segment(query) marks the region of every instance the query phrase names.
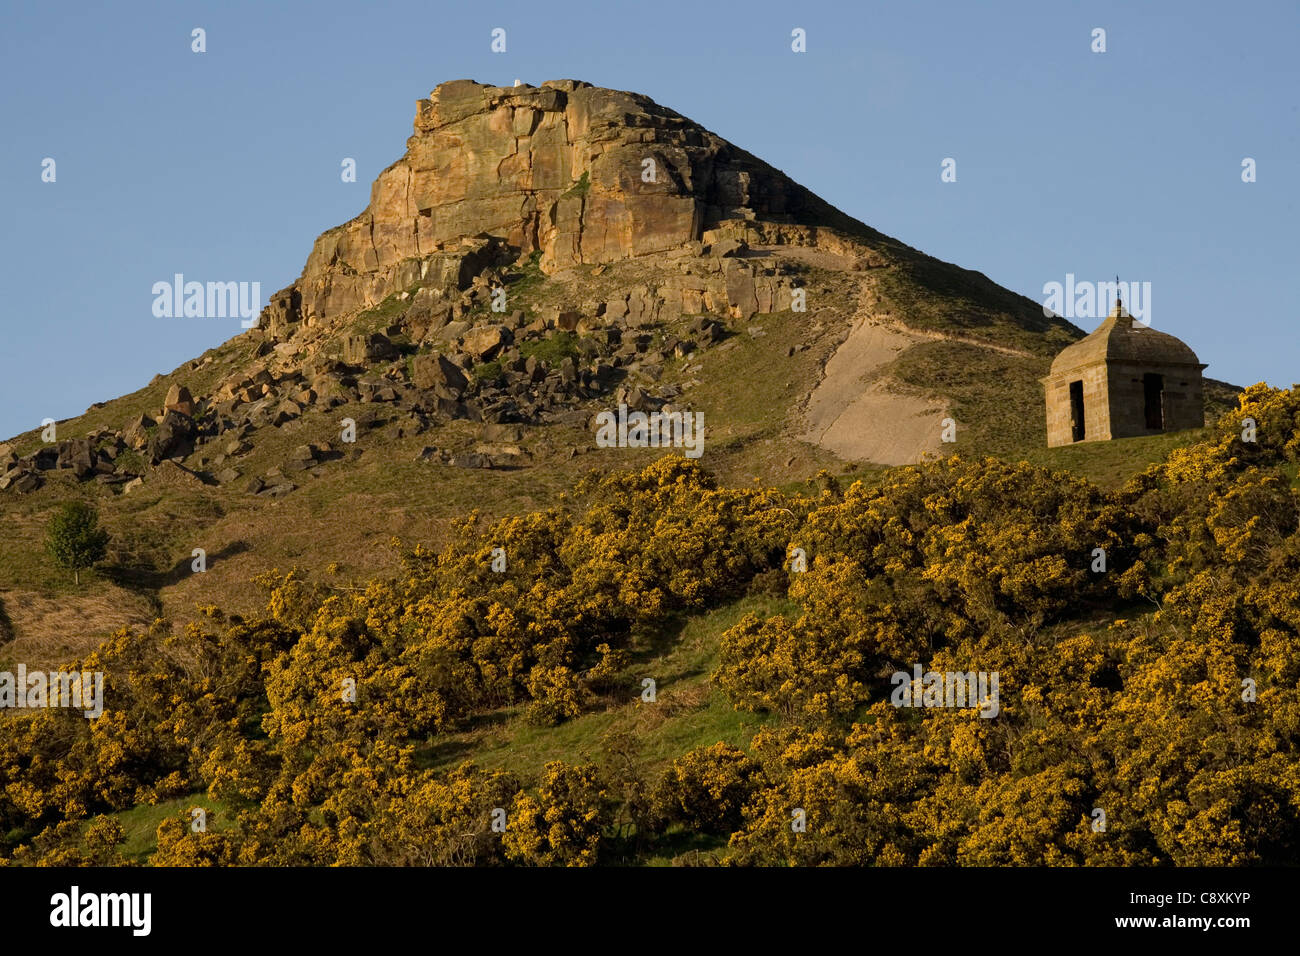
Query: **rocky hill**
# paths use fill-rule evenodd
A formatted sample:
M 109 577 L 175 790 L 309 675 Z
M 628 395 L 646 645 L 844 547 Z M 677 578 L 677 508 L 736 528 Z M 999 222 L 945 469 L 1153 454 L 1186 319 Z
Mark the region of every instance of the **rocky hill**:
M 405 156 L 382 172 L 372 187 L 370 204 L 357 218 L 318 237 L 300 279 L 277 296 L 270 317 L 273 333 L 282 336 L 298 321 L 311 326 L 376 303 L 417 283 L 445 293 L 456 291 L 493 262 L 541 251 L 540 269 L 547 274 L 583 265 L 596 265 L 680 249 L 689 242 L 720 240 L 748 223 L 771 241 L 810 244 L 819 226 L 882 239 L 764 163 L 644 96 L 596 88 L 571 80 L 503 88 L 456 80 L 438 87 L 419 106 Z M 699 298 L 686 297 L 682 309 L 691 313 Z M 783 233 L 779 225 L 806 227 Z M 684 282 L 682 290 L 703 291 Z
M 940 421 L 957 421 L 957 451 L 1017 456 L 1042 454 L 1041 377 L 1053 355 L 1083 332 L 976 273 L 932 259 L 840 212 L 759 159 L 646 97 L 569 80 L 501 88 L 462 80 L 444 83 L 419 103 L 405 154 L 378 176 L 362 214 L 316 238 L 300 277 L 270 298 L 257 326 L 134 393 L 0 446 L 0 505 L 9 533 L 0 545 L 0 623 L 14 656 L 58 658 L 122 624 L 185 614 L 207 600 L 238 608 L 258 570 L 301 563 L 333 568 L 342 587 L 392 566 L 391 536 L 437 543 L 451 519 L 474 508 L 502 515 L 548 504 L 586 470 L 640 465 L 660 449 L 597 448 L 592 418 L 610 408 L 704 414 L 705 466 L 730 482 L 802 483 L 826 468 L 862 474 L 940 451 Z M 95 498 L 116 547 L 100 578 L 75 591 L 40 552 L 41 530 L 52 506 L 72 496 Z M 1138 460 L 1153 458 L 1169 441 L 1140 445 Z M 204 573 L 190 570 L 194 548 L 204 551 Z

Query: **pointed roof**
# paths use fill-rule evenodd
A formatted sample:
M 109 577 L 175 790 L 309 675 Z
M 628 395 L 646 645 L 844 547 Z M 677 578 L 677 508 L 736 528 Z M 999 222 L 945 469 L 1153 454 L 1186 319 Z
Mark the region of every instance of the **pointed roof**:
M 1052 376 L 1080 367 L 1105 362 L 1132 362 L 1146 364 L 1171 364 L 1204 367 L 1190 347 L 1173 336 L 1135 321 L 1118 299 L 1110 314 L 1092 333 L 1061 351 L 1052 363 L 1051 372 Z

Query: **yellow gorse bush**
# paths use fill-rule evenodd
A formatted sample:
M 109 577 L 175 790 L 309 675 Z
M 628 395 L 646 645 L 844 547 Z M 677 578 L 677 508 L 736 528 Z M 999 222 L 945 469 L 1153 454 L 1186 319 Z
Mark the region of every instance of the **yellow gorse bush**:
M 639 858 L 689 832 L 731 864 L 1038 865 L 1289 863 L 1300 853 L 1300 393 L 1252 386 L 1207 442 L 1175 452 L 1113 493 L 1030 464 L 951 458 L 886 472 L 877 483 L 840 489 L 828 475 L 810 496 L 721 487 L 693 461 L 668 457 L 636 473 L 592 474 L 549 510 L 491 521 L 468 514 L 443 550 L 409 549 L 400 574 L 358 590 L 332 588 L 298 568 L 265 574 L 266 607 L 247 619 L 207 607 L 198 623 L 118 632 L 72 668 L 105 673 L 104 714 L 93 722 L 66 710 L 11 711 L 0 728 L 0 858 L 17 863 L 119 863 L 120 830 L 110 813 L 202 792 L 224 804 L 222 827 L 195 834 L 184 816 L 163 820 L 152 862 L 171 865 L 582 865 Z M 649 772 L 620 745 L 617 765 L 549 763 L 535 781 L 468 764 L 438 772 L 426 769 L 430 749 L 480 716 L 509 707 L 541 725 L 564 722 L 633 691 L 632 636 L 746 594 L 777 591 L 788 603 L 780 613 L 745 615 L 721 636 L 712 682 L 735 708 L 772 715 L 747 748 L 721 744 L 668 756 Z M 1001 707 L 993 720 L 968 707 L 894 707 L 894 673 L 997 672 Z M 806 552 L 807 571 L 789 569 L 793 546 Z M 1242 418 L 1255 420 L 1257 441 L 1243 441 Z

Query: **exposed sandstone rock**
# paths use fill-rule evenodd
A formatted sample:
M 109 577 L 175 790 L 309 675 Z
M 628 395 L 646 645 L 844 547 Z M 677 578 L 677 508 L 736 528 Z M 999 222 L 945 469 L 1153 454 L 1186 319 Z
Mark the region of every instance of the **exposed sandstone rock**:
M 151 463 L 157 465 L 167 458 L 188 456 L 194 449 L 195 426 L 192 419 L 172 410 L 161 420 L 156 429 L 148 439 L 146 447 Z
M 455 467 L 470 469 L 490 469 L 494 466 L 492 459 L 486 455 L 477 453 L 465 453 L 453 456 L 448 463 Z
M 94 448 L 89 439 L 72 439 L 60 443 L 57 467 L 63 469 L 71 469 L 79 480 L 86 480 L 95 470 L 97 460 Z
M 419 341 L 431 332 L 435 332 L 449 323 L 452 319 L 452 306 L 439 291 L 431 287 L 423 287 L 416 292 L 405 315 L 405 320 L 412 341 Z
M 459 395 L 468 386 L 468 380 L 462 370 L 444 356 L 439 354 L 420 354 L 413 359 L 413 382 L 420 389 L 443 389 L 454 395 Z
M 343 362 L 352 365 L 362 365 L 391 358 L 396 355 L 396 350 L 388 338 L 380 333 L 348 335 L 343 342 Z
M 406 153 L 375 179 L 367 208 L 354 219 L 319 236 L 298 281 L 273 295 L 262 317 L 263 334 L 281 340 L 295 328 L 376 304 L 418 283 L 455 294 L 486 269 L 540 249 L 542 271 L 553 274 L 576 267 L 676 249 L 697 256 L 707 243 L 719 257 L 762 242 L 854 244 L 836 233 L 876 235 L 763 162 L 643 95 L 597 88 L 569 79 L 540 86 L 498 87 L 460 80 L 444 83 L 420 102 Z M 628 298 L 626 314 L 633 323 L 655 321 L 659 308 L 642 296 Z M 441 318 L 425 300 L 412 322 L 424 322 L 419 339 Z
M 129 447 L 135 450 L 142 450 L 148 443 L 148 429 L 156 423 L 146 415 L 141 414 L 129 423 L 124 433 L 124 440 Z
M 163 411 L 164 416 L 167 412 L 174 412 L 191 417 L 195 414 L 196 404 L 190 392 L 185 386 L 173 384 L 169 389 L 164 400 Z
M 450 343 L 458 341 L 470 328 L 470 324 L 462 319 L 451 322 L 439 329 L 428 334 L 423 341 L 427 343 Z
M 510 330 L 501 325 L 490 325 L 473 329 L 465 334 L 463 346 L 465 352 L 477 361 L 490 361 L 507 345 L 514 339 Z
M 720 258 L 740 256 L 748 250 L 748 244 L 742 239 L 723 239 L 711 245 L 709 249 L 709 255 Z
M 286 399 L 277 405 L 271 414 L 271 425 L 278 427 L 301 416 L 303 408 L 292 400 Z

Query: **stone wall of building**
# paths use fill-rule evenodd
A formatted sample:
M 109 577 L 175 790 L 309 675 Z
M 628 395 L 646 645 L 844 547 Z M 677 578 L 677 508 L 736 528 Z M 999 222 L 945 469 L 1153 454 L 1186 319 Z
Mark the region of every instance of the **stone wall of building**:
M 1158 434 L 1162 432 L 1203 427 L 1202 374 L 1198 367 L 1177 364 L 1112 362 L 1110 366 L 1110 403 L 1111 437 L 1118 438 Z M 1163 379 L 1163 429 L 1148 429 L 1145 414 L 1145 395 L 1144 378 L 1145 374 L 1160 374 Z
M 1048 377 L 1044 382 L 1045 386 L 1047 417 L 1047 441 L 1049 448 L 1074 443 L 1071 414 L 1070 384 L 1075 381 L 1083 381 L 1085 441 L 1111 439 L 1111 404 L 1108 394 L 1108 378 L 1106 365 L 1100 365 L 1084 368 L 1077 368 L 1063 374 Z
M 1047 445 L 1053 447 L 1074 443 L 1071 414 L 1070 383 L 1083 381 L 1085 442 L 1158 434 L 1162 432 L 1199 428 L 1204 426 L 1202 373 L 1199 367 L 1180 364 L 1116 362 L 1112 361 L 1044 378 L 1047 424 Z M 1163 429 L 1147 428 L 1144 378 L 1145 374 L 1159 374 L 1163 380 Z

